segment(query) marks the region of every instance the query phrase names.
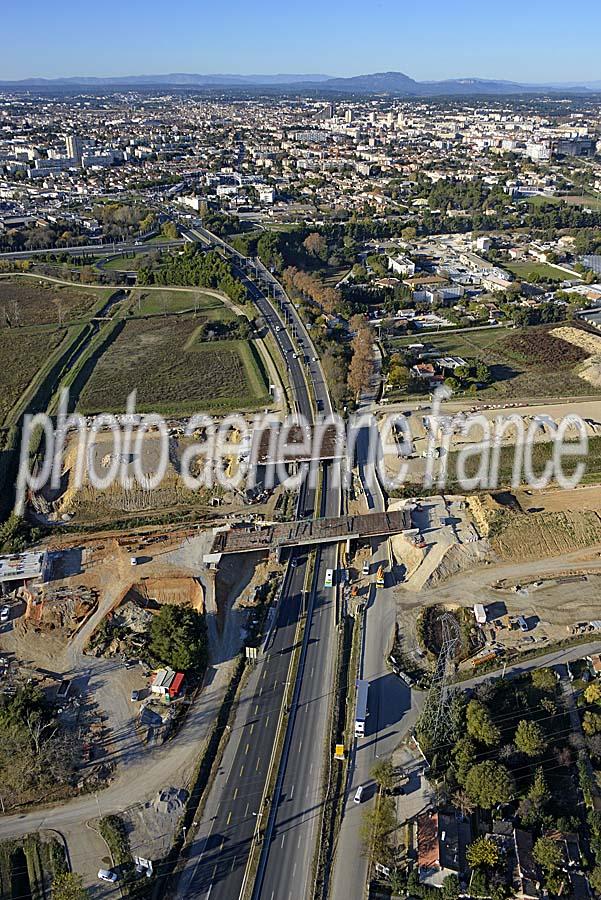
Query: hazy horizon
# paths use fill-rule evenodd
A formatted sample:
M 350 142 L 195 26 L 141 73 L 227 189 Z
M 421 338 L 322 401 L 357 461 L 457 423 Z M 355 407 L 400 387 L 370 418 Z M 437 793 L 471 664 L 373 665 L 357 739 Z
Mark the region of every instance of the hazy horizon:
M 320 73 L 341 77 L 377 72 L 400 71 L 419 81 L 474 77 L 532 83 L 589 82 L 601 79 L 598 63 L 597 33 L 601 20 L 599 4 L 585 0 L 579 5 L 578 18 L 587 28 L 579 28 L 577 42 L 566 43 L 565 8 L 556 0 L 525 4 L 510 0 L 501 8 L 466 0 L 460 11 L 441 0 L 434 0 L 425 19 L 422 8 L 403 8 L 394 0 L 383 0 L 370 12 L 359 0 L 335 1 L 325 4 L 307 0 L 300 15 L 273 0 L 263 0 L 251 7 L 235 0 L 228 7 L 226 19 L 221 8 L 180 0 L 176 18 L 155 0 L 136 0 L 100 13 L 71 0 L 63 0 L 59 6 L 32 0 L 25 19 L 20 7 L 9 5 L 4 12 L 5 31 L 12 39 L 5 45 L 0 72 L 0 81 L 34 78 L 119 77 L 136 74 L 188 73 L 215 74 L 261 73 L 266 75 Z

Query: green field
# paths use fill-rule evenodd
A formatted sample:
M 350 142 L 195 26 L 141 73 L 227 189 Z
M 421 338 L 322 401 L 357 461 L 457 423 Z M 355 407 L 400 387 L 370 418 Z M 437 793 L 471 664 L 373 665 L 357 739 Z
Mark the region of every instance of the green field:
M 144 315 L 148 316 L 173 313 L 190 312 L 196 311 L 197 315 L 206 318 L 219 321 L 230 321 L 236 318 L 234 313 L 226 307 L 220 299 L 205 293 L 201 289 L 181 290 L 146 290 L 142 288 L 133 292 L 131 296 L 131 308 L 134 315 Z
M 525 202 L 531 206 L 536 208 L 550 204 L 555 205 L 560 205 L 562 201 L 561 198 L 553 196 L 536 195 L 528 198 Z
M 392 352 L 396 349 L 406 349 L 410 344 L 422 343 L 433 346 L 440 350 L 441 355 L 456 355 L 464 357 L 477 357 L 486 360 L 483 355 L 488 347 L 494 347 L 502 337 L 507 336 L 512 330 L 504 327 L 467 330 L 459 332 L 441 332 L 434 334 L 425 334 L 421 337 L 419 333 L 410 336 L 390 341 Z
M 199 326 L 198 319 L 189 315 L 171 316 L 142 319 L 131 319 L 127 321 L 97 362 L 80 396 L 80 410 L 86 413 L 123 411 L 128 393 L 137 389 L 137 410 L 175 415 L 206 411 L 240 411 L 259 408 L 269 403 L 268 382 L 258 350 L 252 341 L 223 341 L 203 342 L 196 340 L 196 332 Z
M 134 259 L 128 256 L 118 256 L 106 260 L 100 268 L 105 270 L 122 271 L 132 271 L 134 267 L 133 265 Z
M 537 275 L 542 279 L 546 281 L 563 281 L 570 278 L 567 272 L 545 263 L 539 263 L 534 261 L 506 263 L 504 267 L 515 275 L 519 280 L 526 280 L 533 275 Z

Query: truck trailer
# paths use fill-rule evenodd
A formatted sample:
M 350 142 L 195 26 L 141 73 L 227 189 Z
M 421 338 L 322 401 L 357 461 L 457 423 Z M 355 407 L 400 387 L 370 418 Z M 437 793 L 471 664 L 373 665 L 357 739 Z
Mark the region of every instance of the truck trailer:
M 369 682 L 365 680 L 357 680 L 356 685 L 356 703 L 355 726 L 355 737 L 363 737 L 365 734 L 365 724 L 368 713 L 367 710 L 368 698 Z

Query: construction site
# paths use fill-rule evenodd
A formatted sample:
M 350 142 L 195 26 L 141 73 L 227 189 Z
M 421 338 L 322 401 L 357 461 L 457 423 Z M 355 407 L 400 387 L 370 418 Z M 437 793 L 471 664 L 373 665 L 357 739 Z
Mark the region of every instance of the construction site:
M 75 792 L 111 782 L 123 766 L 141 762 L 190 717 L 204 721 L 217 684 L 228 679 L 244 638 L 260 623 L 262 605 L 271 596 L 265 587 L 276 582 L 282 566 L 252 552 L 240 561 L 211 572 L 201 560 L 211 545 L 212 533 L 189 529 L 170 534 L 156 532 L 88 539 L 73 546 L 50 546 L 34 567 L 30 557 L 1 558 L 11 580 L 2 583 L 4 608 L 0 633 L 2 690 L 10 695 L 26 685 L 36 685 L 60 712 L 61 725 L 73 735 L 79 748 L 76 777 L 70 789 Z M 158 673 L 148 649 L 153 618 L 167 605 L 193 610 L 206 622 L 211 688 L 204 703 L 202 682 L 182 690 L 177 696 L 154 690 Z

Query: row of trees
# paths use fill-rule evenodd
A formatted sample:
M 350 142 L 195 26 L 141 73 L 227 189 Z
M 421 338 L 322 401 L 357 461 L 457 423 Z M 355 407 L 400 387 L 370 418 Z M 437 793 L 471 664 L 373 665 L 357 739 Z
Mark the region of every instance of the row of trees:
M 295 267 L 287 267 L 283 273 L 283 282 L 288 291 L 296 290 L 304 297 L 319 305 L 329 315 L 335 314 L 340 301 L 340 295 L 337 290 L 326 285 L 315 275 Z
M 363 316 L 353 316 L 350 321 L 350 326 L 355 335 L 352 341 L 352 355 L 348 373 L 348 388 L 353 397 L 356 397 L 369 386 L 374 369 L 374 353 L 373 349 L 375 337 L 372 328 Z

